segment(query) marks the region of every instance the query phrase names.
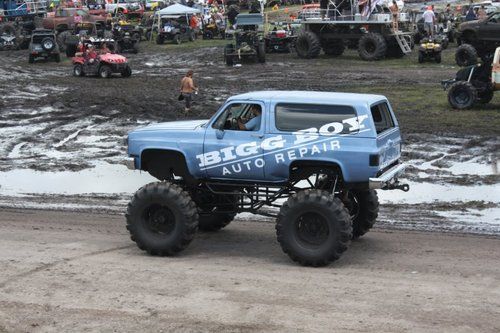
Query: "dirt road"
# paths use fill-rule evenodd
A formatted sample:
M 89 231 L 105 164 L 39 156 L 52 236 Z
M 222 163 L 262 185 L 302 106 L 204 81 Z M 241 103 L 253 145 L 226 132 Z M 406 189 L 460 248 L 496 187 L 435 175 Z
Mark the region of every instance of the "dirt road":
M 158 258 L 145 255 L 128 238 L 122 216 L 66 212 L 3 209 L 0 213 L 0 331 L 35 332 L 106 331 L 112 332 L 178 330 L 188 332 L 304 331 L 422 332 L 500 332 L 500 242 L 499 238 L 399 231 L 375 230 L 353 244 L 341 260 L 325 268 L 316 269 L 297 266 L 283 254 L 275 240 L 273 223 L 237 221 L 218 233 L 200 234 L 186 251 L 176 258 Z

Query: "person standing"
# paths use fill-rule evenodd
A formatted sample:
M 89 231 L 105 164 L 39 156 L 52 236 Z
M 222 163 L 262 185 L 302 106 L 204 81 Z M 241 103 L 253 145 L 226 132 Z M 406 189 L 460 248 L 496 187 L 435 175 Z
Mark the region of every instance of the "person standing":
M 390 11 L 392 15 L 392 25 L 394 33 L 399 31 L 398 23 L 399 17 L 399 9 L 396 0 L 392 0 L 392 4 L 389 8 Z
M 482 20 L 488 17 L 486 10 L 484 5 L 480 5 L 482 6 L 478 9 L 477 14 L 477 18 L 478 20 Z
M 423 15 L 424 23 L 424 29 L 428 34 L 429 37 L 432 37 L 433 35 L 435 19 L 435 15 L 433 11 L 431 6 L 429 6 Z
M 193 78 L 193 74 L 195 73 L 191 70 L 189 70 L 186 75 L 186 76 L 182 78 L 181 83 L 181 95 L 182 95 L 185 102 L 185 112 L 187 113 L 190 111 L 191 107 L 192 98 L 192 94 L 197 92 L 198 88 L 194 85 Z
M 466 21 L 472 21 L 477 19 L 477 18 L 476 14 L 472 5 L 471 4 L 467 12 L 466 17 Z

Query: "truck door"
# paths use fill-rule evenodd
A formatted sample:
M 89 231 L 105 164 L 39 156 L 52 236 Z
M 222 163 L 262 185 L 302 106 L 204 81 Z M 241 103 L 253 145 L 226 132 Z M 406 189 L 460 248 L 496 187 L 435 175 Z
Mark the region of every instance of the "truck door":
M 371 106 L 371 112 L 377 135 L 377 146 L 379 150 L 379 163 L 380 169 L 384 169 L 399 159 L 401 154 L 401 140 L 398 126 L 387 102 L 384 101 Z
M 260 181 L 264 179 L 264 168 L 263 151 L 261 146 L 264 135 L 264 114 L 265 112 L 264 103 L 252 101 L 238 102 L 229 103 L 213 122 L 209 124 L 205 134 L 203 154 L 196 157 L 199 164 L 201 171 L 205 170 L 206 174 L 209 178 L 220 179 L 239 179 Z M 258 114 L 260 109 L 260 117 Z
M 483 35 L 486 40 L 490 40 L 495 41 L 498 39 L 498 35 L 500 30 L 500 13 L 496 13 L 488 19 L 488 21 L 484 24 L 483 24 L 480 29 L 485 34 Z

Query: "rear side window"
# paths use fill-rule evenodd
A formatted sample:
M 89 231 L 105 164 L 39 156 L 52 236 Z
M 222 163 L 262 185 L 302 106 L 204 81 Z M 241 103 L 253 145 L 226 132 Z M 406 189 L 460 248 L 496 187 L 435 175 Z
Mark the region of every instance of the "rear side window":
M 276 105 L 275 114 L 275 118 L 276 128 L 281 131 L 288 131 L 292 132 L 312 128 L 321 128 L 323 125 L 334 122 L 342 123 L 343 120 L 350 118 L 356 117 L 356 112 L 354 108 L 350 106 L 336 105 L 295 104 L 290 104 L 284 103 Z M 349 133 L 350 126 L 345 124 L 342 133 Z
M 394 121 L 393 120 L 387 103 L 383 102 L 372 106 L 371 111 L 372 116 L 375 126 L 377 134 L 379 134 L 385 131 L 395 127 Z

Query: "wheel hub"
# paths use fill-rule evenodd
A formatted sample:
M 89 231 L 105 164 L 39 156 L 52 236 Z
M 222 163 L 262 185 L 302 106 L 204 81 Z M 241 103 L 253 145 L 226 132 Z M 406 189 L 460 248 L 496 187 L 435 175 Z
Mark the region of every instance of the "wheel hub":
M 295 222 L 295 229 L 298 240 L 307 245 L 313 245 L 317 246 L 322 244 L 328 239 L 329 233 L 329 229 L 328 224 L 325 218 L 321 215 L 317 213 L 313 212 L 308 212 L 299 216 Z
M 463 104 L 467 103 L 469 99 L 468 93 L 464 90 L 462 89 L 458 91 L 456 95 L 456 99 L 458 103 Z
M 164 234 L 170 234 L 174 230 L 175 226 L 175 217 L 171 210 L 167 207 L 163 206 L 152 206 L 147 212 L 146 216 L 145 223 L 149 230 L 155 233 Z

